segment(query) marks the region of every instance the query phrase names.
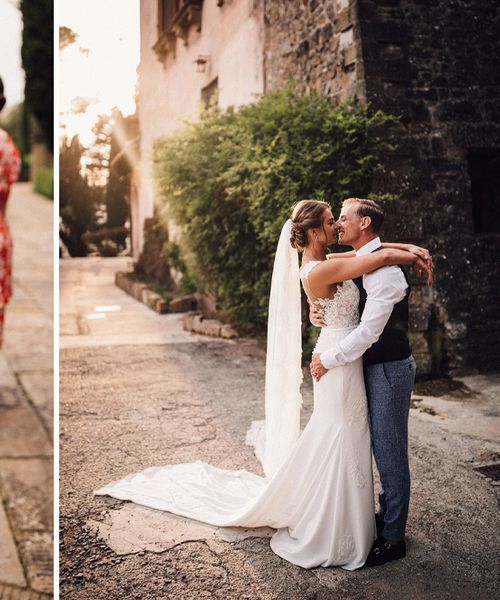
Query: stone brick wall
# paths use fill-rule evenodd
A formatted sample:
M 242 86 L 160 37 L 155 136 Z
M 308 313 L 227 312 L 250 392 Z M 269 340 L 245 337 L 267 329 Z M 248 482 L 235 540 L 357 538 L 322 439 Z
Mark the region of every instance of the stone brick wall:
M 364 78 L 356 3 L 349 0 L 263 0 L 265 32 L 265 61 L 264 65 L 266 89 L 280 89 L 291 76 L 300 82 L 304 93 L 313 89 L 336 102 L 355 96 L 364 99 Z
M 472 369 L 491 370 L 500 367 L 499 353 L 500 310 L 498 299 L 500 288 L 500 232 L 475 233 L 468 161 L 469 153 L 481 150 L 500 150 L 500 75 L 498 68 L 500 53 L 500 4 L 484 0 L 444 0 L 434 3 L 404 0 L 359 0 L 358 9 L 365 74 L 366 96 L 373 106 L 401 116 L 401 123 L 387 131 L 387 135 L 399 148 L 383 162 L 385 169 L 374 182 L 376 191 L 392 192 L 401 199 L 391 204 L 386 236 L 404 238 L 429 245 L 435 257 L 436 282 L 432 292 L 421 287 L 415 289 L 412 301 L 412 325 L 414 349 L 420 351 L 421 369 L 453 373 Z
M 500 312 L 498 299 L 500 287 L 500 231 L 475 233 L 468 161 L 471 152 L 500 150 L 500 78 L 498 67 L 500 52 L 500 4 L 486 0 L 443 0 L 433 3 L 421 0 L 329 0 L 322 3 L 316 0 L 264 1 L 265 47 L 265 80 L 267 89 L 280 87 L 290 76 L 301 81 L 304 92 L 314 89 L 336 102 L 353 96 L 401 117 L 399 124 L 387 127 L 383 134 L 398 148 L 384 159 L 383 168 L 374 180 L 374 191 L 394 194 L 398 199 L 387 204 L 388 217 L 384 238 L 413 241 L 429 246 L 435 258 L 436 278 L 432 291 L 414 281 L 411 301 L 411 329 L 413 346 L 421 375 L 500 369 Z

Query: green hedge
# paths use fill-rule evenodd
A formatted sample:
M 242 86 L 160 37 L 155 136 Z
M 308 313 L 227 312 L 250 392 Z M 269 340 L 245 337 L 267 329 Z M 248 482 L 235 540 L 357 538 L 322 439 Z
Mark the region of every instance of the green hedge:
M 34 181 L 34 187 L 35 191 L 43 195 L 53 199 L 54 181 L 54 174 L 52 168 L 42 168 L 36 171 Z
M 181 250 L 183 259 L 198 290 L 215 293 L 220 308 L 236 325 L 245 330 L 257 331 L 265 329 L 270 281 L 275 250 L 281 226 L 289 216 L 293 204 L 303 198 L 327 199 L 337 215 L 342 199 L 349 196 L 367 196 L 383 145 L 376 133 L 377 128 L 393 118 L 379 112 L 373 113 L 358 104 L 350 103 L 335 107 L 318 95 L 300 96 L 292 84 L 277 92 L 269 93 L 253 104 L 237 109 L 220 110 L 215 106 L 203 113 L 199 122 L 190 124 L 178 134 L 158 140 L 155 147 L 156 180 L 165 214 L 182 226 Z

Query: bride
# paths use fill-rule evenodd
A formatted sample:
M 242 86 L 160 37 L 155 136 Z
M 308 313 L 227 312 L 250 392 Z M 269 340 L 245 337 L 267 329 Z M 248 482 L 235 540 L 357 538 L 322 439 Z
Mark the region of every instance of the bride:
M 357 326 L 359 291 L 351 280 L 385 265 L 414 263 L 418 256 L 403 249 L 391 248 L 361 257 L 339 255 L 327 261 L 326 248 L 335 243 L 338 226 L 327 202 L 303 199 L 294 208 L 292 216 L 282 228 L 274 263 L 268 318 L 268 340 L 266 364 L 265 424 L 262 428 L 253 423 L 249 436 L 263 465 L 265 478 L 241 469 L 237 471 L 223 470 L 202 462 L 154 467 L 109 484 L 94 492 L 198 520 L 215 526 L 270 527 L 277 529 L 270 542 L 272 550 L 287 561 L 305 568 L 336 565 L 352 571 L 363 566 L 376 536 L 369 425 L 361 359 L 331 370 L 318 381 L 314 381 L 314 410 L 302 434 L 299 428 L 301 400 L 301 319 L 300 280 L 310 302 L 318 302 L 323 308 L 326 325 L 322 329 L 314 352 L 320 352 L 331 347 Z M 302 266 L 299 271 L 297 251 L 303 252 Z M 314 268 L 316 272 L 312 284 L 308 278 Z

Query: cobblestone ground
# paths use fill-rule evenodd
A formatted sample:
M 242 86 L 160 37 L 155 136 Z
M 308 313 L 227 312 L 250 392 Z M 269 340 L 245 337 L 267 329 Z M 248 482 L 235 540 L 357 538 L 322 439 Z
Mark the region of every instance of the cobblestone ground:
M 20 183 L 13 187 L 8 207 L 8 217 L 14 239 L 13 284 L 13 296 L 7 308 L 3 350 L 0 355 L 0 600 L 37 600 L 52 597 L 53 583 L 53 355 L 53 203 L 32 192 L 31 184 Z
M 220 529 L 110 498 L 93 498 L 92 491 L 108 482 L 151 466 L 201 459 L 224 468 L 243 468 L 260 473 L 258 462 L 243 440 L 250 421 L 263 416 L 264 353 L 253 340 L 222 341 L 191 335 L 181 330 L 179 315 L 158 315 L 113 286 L 113 272 L 126 266 L 126 259 L 86 259 L 61 261 L 61 381 L 60 396 L 61 498 L 61 599 L 227 599 L 346 600 L 388 597 L 400 600 L 494 598 L 498 533 L 496 486 L 473 470 L 476 466 L 500 459 L 498 400 L 500 376 L 472 377 L 452 385 L 419 387 L 411 411 L 411 446 L 413 489 L 406 559 L 379 568 L 351 573 L 337 568 L 300 569 L 278 558 L 269 548 L 270 530 Z M 311 386 L 307 376 L 303 389 L 305 422 L 311 410 Z

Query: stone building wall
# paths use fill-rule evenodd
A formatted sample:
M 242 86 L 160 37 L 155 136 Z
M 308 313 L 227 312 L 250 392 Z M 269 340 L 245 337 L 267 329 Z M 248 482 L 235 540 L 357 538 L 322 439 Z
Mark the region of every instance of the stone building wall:
M 483 215 L 483 226 L 478 226 L 474 219 L 481 210 L 473 206 L 469 160 L 481 162 L 486 156 L 489 171 L 500 156 L 500 76 L 498 70 L 500 50 L 500 4 L 485 0 L 444 0 L 434 3 L 412 0 L 332 0 L 321 2 L 314 0 L 264 2 L 265 22 L 265 80 L 267 89 L 279 87 L 291 76 L 301 81 L 304 91 L 314 89 L 336 102 L 352 96 L 401 117 L 399 124 L 387 127 L 383 133 L 398 148 L 383 159 L 383 169 L 374 179 L 374 191 L 394 194 L 398 199 L 388 203 L 384 238 L 413 241 L 429 246 L 435 258 L 436 270 L 435 286 L 429 289 L 415 281 L 411 298 L 411 328 L 413 347 L 421 374 L 457 373 L 473 369 L 490 370 L 500 368 L 500 312 L 498 299 L 500 288 L 500 240 L 499 219 Z M 498 195 L 498 189 L 490 181 L 490 192 Z
M 365 99 L 363 62 L 361 54 L 360 32 L 357 17 L 356 3 L 351 0 L 279 0 L 275 1 L 263 0 L 265 32 L 265 61 L 264 65 L 266 89 L 280 89 L 291 76 L 300 83 L 305 94 L 313 90 L 337 102 L 353 97 Z
M 485 228 L 475 224 L 473 198 L 471 192 L 470 161 L 485 156 L 490 164 L 495 158 L 500 172 L 500 22 L 500 4 L 485 0 L 444 0 L 432 3 L 403 0 L 359 0 L 358 9 L 365 73 L 366 96 L 373 106 L 401 116 L 400 124 L 387 131 L 388 138 L 399 146 L 384 162 L 385 170 L 375 181 L 376 190 L 395 193 L 401 199 L 388 209 L 395 215 L 389 222 L 386 232 L 389 237 L 401 236 L 429 245 L 435 257 L 436 282 L 432 292 L 421 287 L 416 289 L 413 301 L 413 317 L 414 347 L 427 355 L 428 367 L 451 373 L 474 369 L 488 370 L 500 368 L 500 304 L 498 300 L 500 289 L 500 231 L 498 220 Z M 500 188 L 491 190 L 500 206 Z
M 435 257 L 436 277 L 432 290 L 414 281 L 411 303 L 411 334 L 420 374 L 458 373 L 464 371 L 500 369 L 500 314 L 498 298 L 500 287 L 500 176 L 491 173 L 500 173 L 500 3 L 489 0 L 442 0 L 432 3 L 422 0 L 237 0 L 192 2 L 203 6 L 200 23 L 186 31 L 185 39 L 167 40 L 167 54 L 159 61 L 157 1 L 141 0 L 141 62 L 139 74 L 142 168 L 138 189 L 139 223 L 152 212 L 153 199 L 151 150 L 154 138 L 174 132 L 186 115 L 194 119 L 203 94 L 215 80 L 221 106 L 246 104 L 263 91 L 280 88 L 291 77 L 299 81 L 304 93 L 315 90 L 335 103 L 353 97 L 401 117 L 398 124 L 385 127 L 382 134 L 398 148 L 383 158 L 383 167 L 373 180 L 374 191 L 393 194 L 397 199 L 388 203 L 384 237 L 428 245 Z M 193 69 L 193 61 L 201 55 L 208 58 L 206 71 L 200 74 Z M 481 206 L 486 193 L 496 198 L 496 205 Z

